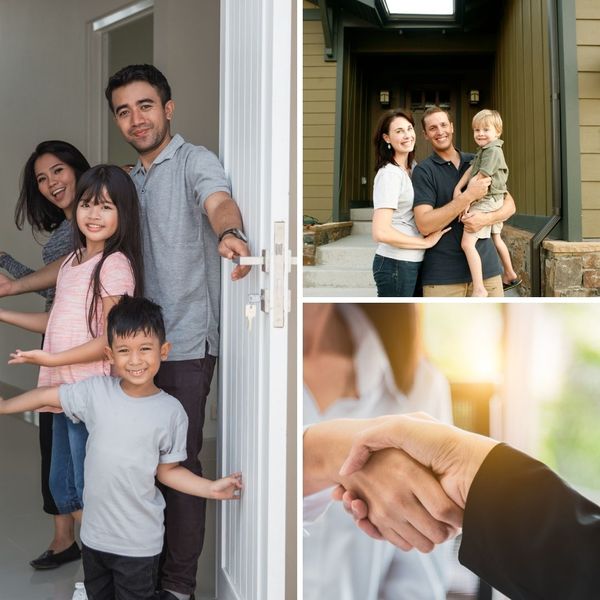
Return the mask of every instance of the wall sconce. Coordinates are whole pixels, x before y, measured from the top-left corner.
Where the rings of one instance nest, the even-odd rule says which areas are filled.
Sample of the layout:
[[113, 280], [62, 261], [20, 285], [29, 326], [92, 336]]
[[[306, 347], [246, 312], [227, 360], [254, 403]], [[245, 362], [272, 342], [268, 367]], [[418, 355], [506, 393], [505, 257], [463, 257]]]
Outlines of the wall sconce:
[[390, 102], [390, 94], [389, 90], [381, 90], [379, 93], [379, 99], [381, 106], [389, 106]]
[[479, 90], [473, 89], [469, 91], [469, 101], [471, 105], [475, 105], [479, 104], [480, 98], [480, 94]]

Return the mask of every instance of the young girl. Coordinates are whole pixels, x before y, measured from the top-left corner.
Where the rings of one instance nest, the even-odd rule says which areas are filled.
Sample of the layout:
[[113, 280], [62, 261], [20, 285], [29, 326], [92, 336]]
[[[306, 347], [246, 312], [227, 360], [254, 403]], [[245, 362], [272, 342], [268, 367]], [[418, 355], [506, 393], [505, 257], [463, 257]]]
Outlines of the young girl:
[[[0, 310], [0, 321], [45, 334], [43, 350], [14, 351], [8, 364], [27, 363], [41, 365], [38, 386], [73, 383], [94, 375], [110, 375], [110, 366], [103, 353], [107, 342], [104, 327], [107, 314], [124, 293], [142, 296], [142, 268], [138, 198], [133, 182], [123, 170], [116, 166], [98, 165], [81, 176], [77, 186], [73, 224], [76, 248], [62, 264], [57, 281], [55, 299], [50, 313], [24, 313]], [[61, 414], [54, 418], [50, 487], [57, 507], [61, 513], [73, 513], [77, 519], [82, 515], [83, 465], [87, 432], [83, 423], [74, 424]]]

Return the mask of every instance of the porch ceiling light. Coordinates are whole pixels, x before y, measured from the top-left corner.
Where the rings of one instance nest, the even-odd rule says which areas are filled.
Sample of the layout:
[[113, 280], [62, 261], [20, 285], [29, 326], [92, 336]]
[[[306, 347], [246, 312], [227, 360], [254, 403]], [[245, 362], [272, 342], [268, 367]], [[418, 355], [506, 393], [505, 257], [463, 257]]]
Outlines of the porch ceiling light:
[[426, 15], [449, 16], [454, 15], [455, 11], [455, 0], [381, 0], [384, 6], [390, 16], [414, 15]]

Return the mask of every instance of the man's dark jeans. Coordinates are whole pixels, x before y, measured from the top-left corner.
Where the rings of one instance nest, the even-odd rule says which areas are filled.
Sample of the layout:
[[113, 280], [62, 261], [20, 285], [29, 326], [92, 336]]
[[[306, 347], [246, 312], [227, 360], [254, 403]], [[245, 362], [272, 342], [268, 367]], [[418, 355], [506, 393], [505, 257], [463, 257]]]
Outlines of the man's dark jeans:
[[[195, 590], [197, 563], [203, 547], [205, 525], [206, 499], [178, 492], [165, 486], [159, 485], [166, 501], [165, 518], [165, 538], [160, 567], [159, 578], [160, 589], [166, 589], [184, 594], [191, 594]], [[181, 464], [197, 475], [202, 475], [202, 470], [198, 455], [202, 447], [206, 399], [208, 395], [216, 361], [215, 357], [207, 354], [203, 359], [164, 362], [155, 378], [155, 385], [181, 401], [188, 417], [187, 459]]]

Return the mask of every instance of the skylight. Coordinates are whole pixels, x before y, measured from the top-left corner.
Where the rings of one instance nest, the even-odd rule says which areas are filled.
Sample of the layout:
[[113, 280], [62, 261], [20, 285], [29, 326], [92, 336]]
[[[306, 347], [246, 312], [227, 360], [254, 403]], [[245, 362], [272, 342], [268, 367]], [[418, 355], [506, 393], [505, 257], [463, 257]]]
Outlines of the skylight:
[[381, 0], [390, 16], [413, 15], [426, 15], [449, 16], [454, 15], [455, 11], [455, 0]]

